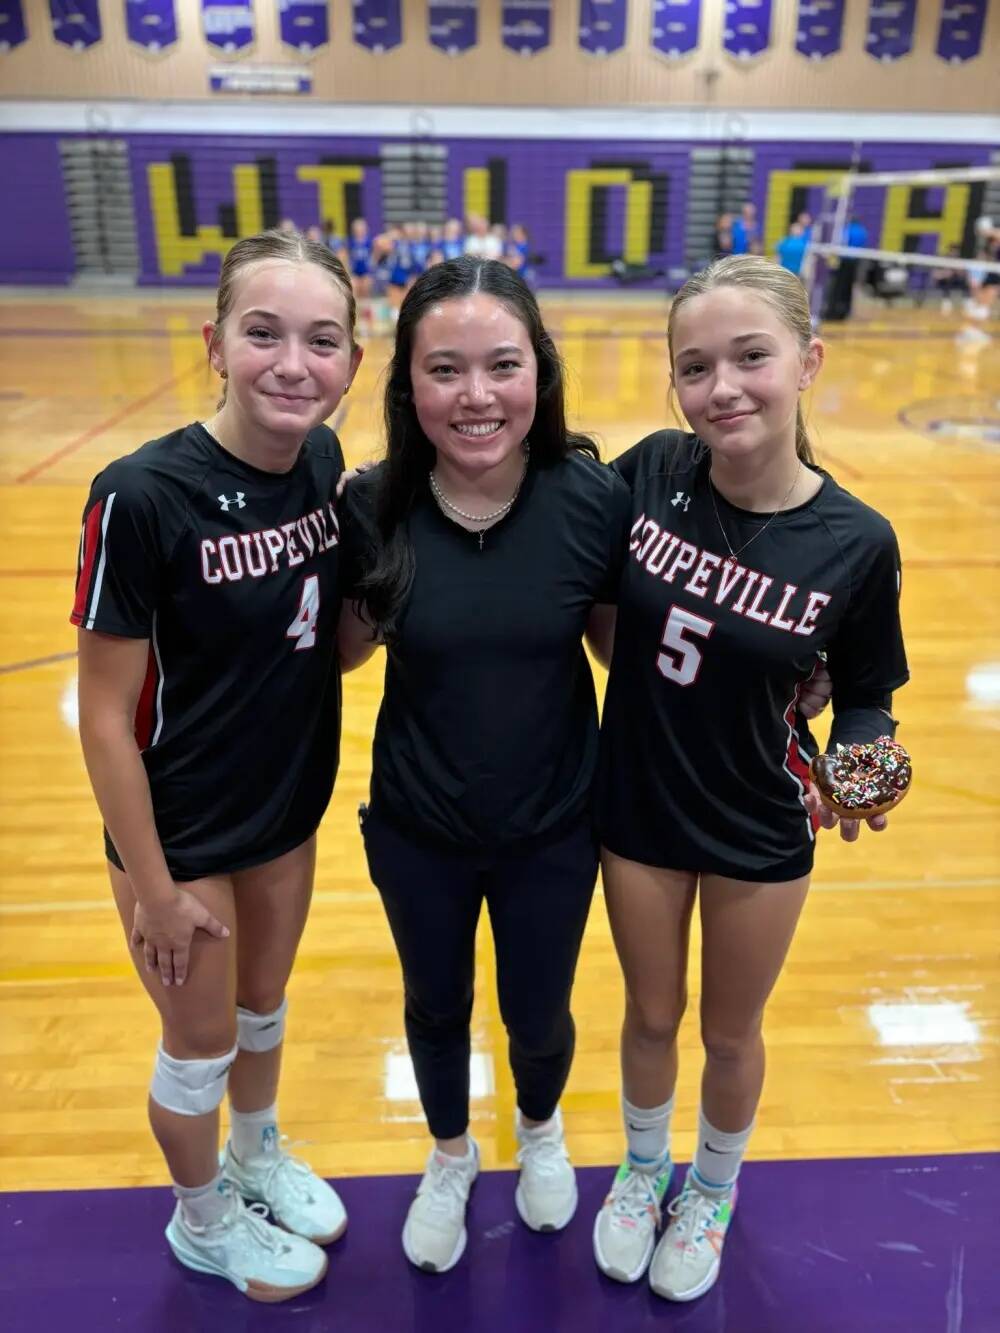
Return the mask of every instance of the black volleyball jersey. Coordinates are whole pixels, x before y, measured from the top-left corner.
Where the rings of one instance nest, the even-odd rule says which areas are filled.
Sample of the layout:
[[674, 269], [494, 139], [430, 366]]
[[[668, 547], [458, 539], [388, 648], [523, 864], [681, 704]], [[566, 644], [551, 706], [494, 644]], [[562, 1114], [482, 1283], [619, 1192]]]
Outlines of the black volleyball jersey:
[[[797, 709], [798, 690], [823, 651], [834, 683], [834, 714], [851, 723], [837, 740], [869, 739], [892, 726], [879, 709], [908, 677], [899, 619], [899, 554], [890, 524], [824, 474], [817, 494], [798, 508], [768, 516], [737, 509], [710, 486], [710, 453], [694, 435], [662, 430], [642, 441], [611, 464], [632, 489], [632, 524], [603, 720], [597, 813], [603, 841], [615, 853], [647, 864], [762, 879], [797, 862], [809, 870], [814, 832], [804, 808], [809, 759], [818, 749]], [[731, 558], [720, 523], [738, 559]]]
[[311, 430], [292, 469], [283, 475], [258, 470], [226, 452], [198, 423], [147, 444], [108, 466], [93, 482], [83, 521], [73, 624], [109, 635], [150, 640], [149, 665], [135, 720], [135, 733], [149, 779], [157, 829], [171, 873], [187, 879], [262, 863], [297, 845], [314, 832], [331, 795], [339, 751], [340, 684], [334, 644], [340, 601], [336, 483], [344, 467], [340, 443], [326, 426]]
[[[426, 488], [416, 502], [408, 523], [416, 561], [415, 577], [396, 640], [388, 646], [384, 690], [373, 746], [372, 801], [396, 822], [429, 841], [474, 849], [508, 847], [554, 836], [590, 810], [598, 747], [598, 721], [593, 679], [582, 641], [589, 612], [596, 602], [615, 602], [628, 533], [629, 493], [612, 470], [576, 452], [552, 466], [531, 465], [511, 514], [480, 537], [445, 518]], [[346, 596], [354, 592], [370, 560], [378, 468], [349, 484], [340, 509]]]

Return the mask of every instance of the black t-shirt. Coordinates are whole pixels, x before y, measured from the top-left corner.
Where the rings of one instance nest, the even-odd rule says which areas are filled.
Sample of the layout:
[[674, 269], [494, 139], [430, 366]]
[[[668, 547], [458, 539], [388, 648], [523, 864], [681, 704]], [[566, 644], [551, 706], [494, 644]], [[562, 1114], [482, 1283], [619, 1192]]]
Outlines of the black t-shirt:
[[[612, 464], [632, 490], [632, 530], [620, 595], [613, 657], [604, 711], [598, 798], [599, 825], [605, 846], [618, 854], [647, 864], [760, 879], [810, 857], [814, 833], [803, 804], [809, 758], [817, 748], [796, 708], [799, 686], [812, 673], [819, 650], [825, 652], [834, 687], [834, 711], [852, 724], [837, 739], [868, 739], [892, 728], [879, 709], [908, 677], [898, 614], [899, 554], [890, 524], [823, 473], [821, 489], [805, 504], [772, 517], [739, 510], [710, 488], [710, 453], [693, 435], [663, 430], [641, 441]], [[736, 551], [756, 533], [760, 533], [732, 563], [719, 523]]]
[[[531, 464], [511, 514], [480, 537], [444, 518], [427, 487], [418, 497], [408, 522], [417, 569], [397, 636], [387, 649], [385, 688], [374, 740], [372, 801], [394, 821], [428, 841], [477, 849], [508, 847], [554, 836], [588, 811], [598, 749], [598, 723], [593, 680], [581, 639], [593, 604], [615, 602], [628, 533], [629, 491], [611, 470], [576, 452], [550, 467]], [[375, 497], [381, 468], [350, 483], [340, 509], [346, 589], [356, 590], [370, 552]]]
[[136, 714], [136, 736], [149, 779], [157, 830], [172, 875], [183, 880], [259, 864], [296, 846], [314, 831], [330, 799], [339, 752], [340, 685], [334, 645], [340, 598], [335, 486], [344, 466], [339, 440], [326, 426], [311, 430], [291, 471], [279, 475], [259, 470], [228, 454], [200, 424], [191, 424], [110, 464], [94, 481], [84, 514], [73, 624], [109, 635], [150, 640], [149, 669]]

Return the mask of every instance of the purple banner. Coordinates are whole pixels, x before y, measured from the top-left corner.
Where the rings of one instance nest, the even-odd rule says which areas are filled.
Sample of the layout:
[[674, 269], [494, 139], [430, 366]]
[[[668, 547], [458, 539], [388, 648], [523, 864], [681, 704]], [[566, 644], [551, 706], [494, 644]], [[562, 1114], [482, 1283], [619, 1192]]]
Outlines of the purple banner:
[[206, 42], [220, 52], [230, 54], [246, 52], [255, 41], [255, 18], [252, 0], [202, 0], [202, 24]]
[[23, 14], [21, 0], [0, 0], [0, 53], [10, 50], [24, 42], [27, 36], [27, 32]]
[[936, 48], [937, 56], [954, 64], [964, 63], [980, 54], [988, 4], [988, 0], [943, 0], [941, 18]]
[[800, 54], [814, 60], [824, 59], [840, 51], [842, 43], [844, 16], [844, 0], [799, 0], [795, 49]]
[[353, 35], [355, 43], [375, 53], [388, 51], [399, 45], [402, 40], [401, 0], [353, 0]]
[[129, 41], [151, 54], [156, 54], [175, 45], [178, 35], [175, 8], [175, 0], [125, 0], [126, 31]]
[[430, 42], [434, 47], [451, 55], [458, 55], [475, 46], [477, 42], [478, 12], [478, 0], [454, 0], [450, 3], [437, 3], [433, 0], [428, 1], [428, 29]]
[[98, 0], [49, 0], [53, 36], [57, 42], [78, 51], [89, 48], [101, 40], [102, 34]]
[[913, 47], [916, 6], [916, 0], [870, 0], [867, 23], [866, 50], [870, 56], [884, 62], [891, 62], [908, 54]]
[[525, 56], [533, 55], [549, 46], [551, 38], [551, 18], [552, 0], [506, 0], [502, 5], [502, 42], [505, 48]]
[[726, 0], [724, 21], [723, 46], [728, 54], [742, 60], [751, 59], [763, 53], [769, 47], [772, 9], [772, 0]]
[[580, 0], [579, 33], [579, 47], [592, 55], [604, 56], [617, 51], [624, 45], [627, 21], [627, 0]]
[[278, 0], [280, 37], [283, 43], [303, 55], [310, 56], [329, 42], [328, 0]]
[[699, 38], [701, 0], [654, 0], [651, 34], [651, 42], [654, 49], [660, 54], [670, 58], [676, 58], [686, 55], [697, 47]]

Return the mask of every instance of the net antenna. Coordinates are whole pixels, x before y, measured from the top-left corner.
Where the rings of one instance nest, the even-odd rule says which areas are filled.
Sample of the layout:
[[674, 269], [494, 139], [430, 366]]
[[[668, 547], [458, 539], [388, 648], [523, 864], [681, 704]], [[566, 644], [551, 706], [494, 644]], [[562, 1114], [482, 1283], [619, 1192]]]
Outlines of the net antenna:
[[[999, 164], [990, 166], [898, 172], [845, 172], [826, 186], [816, 226], [817, 234], [807, 249], [802, 268], [802, 279], [809, 293], [814, 327], [819, 327], [823, 317], [824, 300], [832, 259], [869, 260], [906, 266], [953, 269], [980, 273], [1000, 273], [1000, 263], [983, 259], [907, 251], [891, 251], [870, 247], [849, 246], [843, 243], [846, 225], [853, 212], [854, 192], [859, 189], [905, 186], [913, 188], [939, 188], [954, 184], [984, 184], [984, 208], [990, 196], [1000, 196], [1000, 168]], [[1000, 217], [994, 223], [1000, 230]]]

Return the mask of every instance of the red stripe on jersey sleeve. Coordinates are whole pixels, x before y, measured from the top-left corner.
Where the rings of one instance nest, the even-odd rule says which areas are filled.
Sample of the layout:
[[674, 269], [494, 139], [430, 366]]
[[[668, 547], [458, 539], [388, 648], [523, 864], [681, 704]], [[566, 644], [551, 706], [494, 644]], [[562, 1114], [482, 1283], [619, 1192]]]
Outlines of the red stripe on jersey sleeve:
[[159, 682], [159, 676], [155, 656], [151, 645], [148, 655], [147, 670], [136, 710], [134, 732], [138, 747], [141, 751], [147, 748], [151, 742], [154, 730], [155, 701]]
[[85, 617], [101, 540], [101, 524], [105, 501], [101, 500], [94, 504], [84, 521], [82, 538], [83, 550], [78, 573], [75, 599], [71, 617], [72, 624], [80, 625]]
[[[795, 702], [793, 701], [785, 715], [785, 719], [789, 727], [789, 739], [786, 755], [786, 767], [802, 784], [805, 791], [809, 791], [811, 784], [811, 778], [808, 760], [803, 756], [799, 747], [797, 735], [795, 731]], [[818, 813], [814, 813], [809, 816], [814, 832], [818, 831], [820, 824]]]

